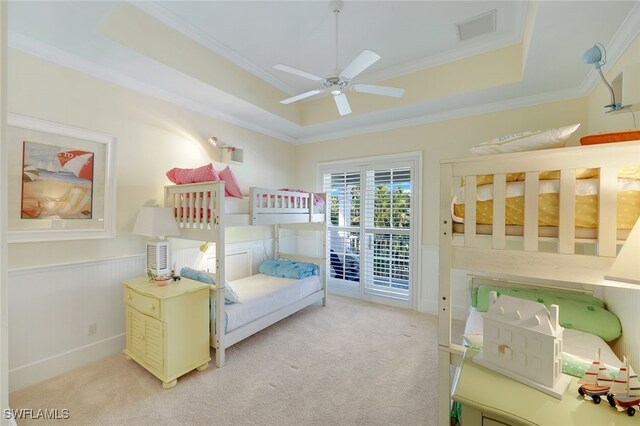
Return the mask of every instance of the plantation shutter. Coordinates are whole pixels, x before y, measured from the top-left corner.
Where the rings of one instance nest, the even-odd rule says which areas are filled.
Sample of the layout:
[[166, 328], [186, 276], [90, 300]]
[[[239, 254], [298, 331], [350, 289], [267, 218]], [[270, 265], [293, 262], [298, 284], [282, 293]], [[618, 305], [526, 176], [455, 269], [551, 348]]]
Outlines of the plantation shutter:
[[357, 171], [349, 171], [347, 172], [328, 173], [323, 175], [323, 190], [329, 194], [330, 221], [328, 225], [328, 236], [327, 241], [330, 263], [330, 277], [337, 280], [341, 280], [346, 287], [359, 287], [360, 276], [361, 194], [361, 173]]
[[411, 209], [412, 167], [396, 167], [394, 168], [377, 168], [366, 170], [366, 181], [363, 207], [364, 219], [364, 268], [365, 272], [364, 293], [406, 301], [410, 299], [410, 267]]

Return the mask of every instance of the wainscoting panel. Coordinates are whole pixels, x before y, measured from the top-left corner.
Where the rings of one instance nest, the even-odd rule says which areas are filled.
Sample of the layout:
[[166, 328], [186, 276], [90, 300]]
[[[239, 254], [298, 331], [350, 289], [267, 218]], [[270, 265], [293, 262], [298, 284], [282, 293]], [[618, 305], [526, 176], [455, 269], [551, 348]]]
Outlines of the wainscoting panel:
[[[125, 279], [145, 274], [145, 259], [143, 255], [69, 264], [10, 270], [8, 279], [9, 303], [9, 391], [15, 391], [94, 361], [121, 351], [125, 344], [125, 331], [124, 310], [121, 282]], [[227, 245], [227, 252], [250, 251], [254, 272], [266, 257], [272, 254], [273, 240], [232, 243]], [[178, 273], [183, 266], [205, 270], [207, 258], [213, 254], [213, 250], [203, 255], [196, 247], [173, 251], [173, 259]]]
[[124, 258], [14, 270], [9, 271], [9, 374], [10, 390], [16, 390], [121, 350], [124, 346], [124, 311], [122, 297], [121, 280], [141, 275], [145, 268], [143, 255]]

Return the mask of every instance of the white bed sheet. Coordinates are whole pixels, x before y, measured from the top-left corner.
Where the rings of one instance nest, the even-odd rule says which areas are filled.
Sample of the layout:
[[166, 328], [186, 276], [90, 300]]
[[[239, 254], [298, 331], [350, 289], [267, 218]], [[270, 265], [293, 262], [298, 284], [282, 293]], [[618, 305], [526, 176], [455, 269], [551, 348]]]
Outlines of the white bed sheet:
[[274, 277], [262, 274], [258, 274], [230, 282], [230, 285], [238, 295], [242, 303], [233, 304], [225, 306], [226, 320], [226, 332], [232, 331], [279, 309], [294, 303], [315, 292], [320, 290], [322, 286], [320, 278], [316, 276], [307, 277], [300, 280]]
[[[622, 364], [610, 347], [601, 337], [578, 330], [565, 328], [563, 335], [563, 352], [579, 358], [589, 363], [594, 359], [597, 349], [601, 348], [601, 361], [613, 369], [621, 368]], [[473, 346], [482, 346], [483, 324], [482, 315], [483, 313], [474, 308], [470, 308], [463, 336], [466, 344]]]

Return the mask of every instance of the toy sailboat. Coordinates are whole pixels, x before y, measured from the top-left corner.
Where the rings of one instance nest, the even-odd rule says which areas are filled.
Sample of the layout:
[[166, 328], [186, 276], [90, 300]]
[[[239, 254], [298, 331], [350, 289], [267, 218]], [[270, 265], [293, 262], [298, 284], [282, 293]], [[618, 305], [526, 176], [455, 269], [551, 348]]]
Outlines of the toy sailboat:
[[583, 396], [588, 396], [593, 399], [594, 403], [599, 404], [602, 396], [606, 396], [609, 392], [610, 387], [613, 381], [605, 366], [600, 361], [600, 348], [596, 352], [596, 357], [589, 369], [585, 374], [578, 382], [580, 386], [578, 390], [579, 394]]
[[633, 370], [625, 357], [624, 362], [625, 366], [621, 367], [617, 377], [611, 386], [610, 390], [610, 394], [607, 398], [611, 406], [615, 406], [621, 411], [625, 410], [629, 416], [633, 416], [636, 411], [634, 407], [640, 405], [640, 382], [637, 377], [637, 375]]

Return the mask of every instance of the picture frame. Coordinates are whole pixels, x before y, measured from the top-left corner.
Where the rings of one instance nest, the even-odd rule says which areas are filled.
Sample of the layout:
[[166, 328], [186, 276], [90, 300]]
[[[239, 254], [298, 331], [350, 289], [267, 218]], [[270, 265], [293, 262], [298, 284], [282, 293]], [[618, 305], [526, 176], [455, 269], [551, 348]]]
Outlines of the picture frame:
[[115, 181], [117, 138], [108, 134], [11, 113], [7, 117], [7, 128], [6, 137], [8, 156], [8, 243], [107, 238], [115, 237], [116, 190]]

